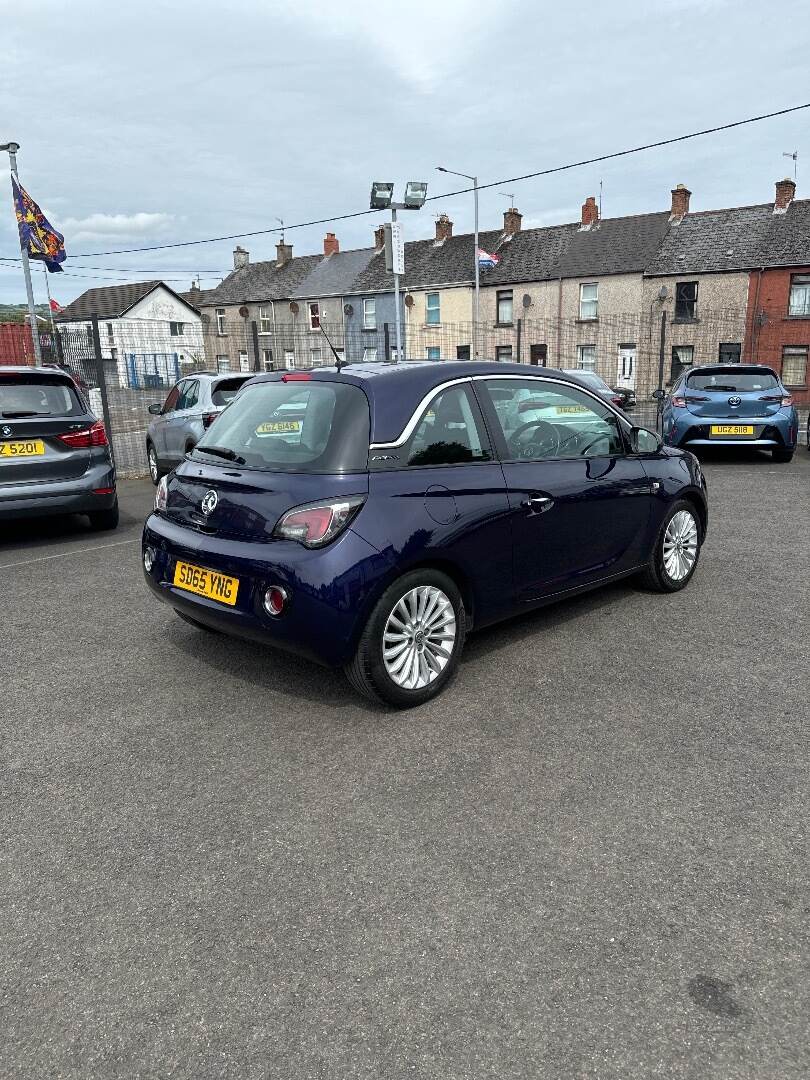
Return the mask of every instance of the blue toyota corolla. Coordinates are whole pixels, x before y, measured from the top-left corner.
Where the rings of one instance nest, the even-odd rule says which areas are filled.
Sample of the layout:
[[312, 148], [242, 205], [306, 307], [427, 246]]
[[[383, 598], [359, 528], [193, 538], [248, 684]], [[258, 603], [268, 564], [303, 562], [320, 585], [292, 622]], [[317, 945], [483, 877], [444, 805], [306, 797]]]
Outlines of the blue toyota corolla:
[[796, 447], [798, 427], [798, 414], [790, 394], [774, 370], [763, 365], [708, 365], [692, 368], [680, 376], [665, 403], [663, 413], [664, 440], [670, 445], [688, 448], [711, 446], [745, 446], [771, 451], [774, 461], [786, 463], [791, 460]]
[[144, 526], [142, 554], [146, 580], [155, 594], [192, 625], [277, 645], [329, 665], [342, 666], [359, 692], [401, 707], [419, 704], [439, 692], [454, 674], [468, 631], [631, 574], [661, 593], [683, 589], [695, 571], [707, 525], [706, 484], [694, 455], [663, 446], [657, 434], [631, 425], [625, 416], [575, 377], [553, 370], [486, 362], [408, 362], [394, 365], [367, 364], [257, 377], [246, 385], [174, 473], [160, 481], [154, 510]]

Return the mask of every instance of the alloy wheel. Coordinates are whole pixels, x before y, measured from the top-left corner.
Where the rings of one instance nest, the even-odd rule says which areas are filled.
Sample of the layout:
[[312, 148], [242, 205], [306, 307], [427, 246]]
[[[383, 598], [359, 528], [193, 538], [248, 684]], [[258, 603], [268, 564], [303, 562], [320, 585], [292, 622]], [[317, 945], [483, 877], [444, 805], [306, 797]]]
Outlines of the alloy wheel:
[[395, 684], [407, 690], [422, 689], [438, 677], [452, 657], [457, 637], [456, 617], [451, 601], [442, 590], [434, 586], [418, 586], [403, 595], [388, 616], [383, 634], [383, 656], [386, 672]]
[[681, 581], [690, 574], [697, 558], [699, 537], [697, 524], [692, 514], [686, 510], [678, 510], [668, 523], [663, 540], [663, 566], [669, 578], [674, 581]]

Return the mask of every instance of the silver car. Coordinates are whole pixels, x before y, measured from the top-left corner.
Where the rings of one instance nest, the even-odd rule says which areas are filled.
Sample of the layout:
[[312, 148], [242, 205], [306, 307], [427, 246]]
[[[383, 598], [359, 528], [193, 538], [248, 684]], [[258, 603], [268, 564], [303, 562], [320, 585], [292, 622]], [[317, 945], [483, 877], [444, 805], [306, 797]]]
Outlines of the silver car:
[[249, 374], [194, 372], [173, 386], [163, 404], [155, 403], [148, 406], [148, 412], [156, 417], [148, 425], [146, 443], [147, 457], [151, 479], [156, 486], [162, 476], [177, 466], [197, 443], [205, 431], [235, 396], [244, 384], [253, 376]]

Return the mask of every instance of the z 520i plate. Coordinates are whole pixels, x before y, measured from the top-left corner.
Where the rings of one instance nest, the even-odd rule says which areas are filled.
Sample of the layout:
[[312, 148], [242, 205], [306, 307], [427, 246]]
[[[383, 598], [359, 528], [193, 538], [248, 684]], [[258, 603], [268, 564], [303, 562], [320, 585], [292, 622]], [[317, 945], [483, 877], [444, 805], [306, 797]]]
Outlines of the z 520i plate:
[[41, 440], [14, 440], [0, 442], [0, 457], [7, 457], [12, 458], [23, 457], [44, 456], [45, 452], [44, 442]]
[[214, 600], [232, 606], [236, 604], [239, 582], [237, 578], [228, 576], [208, 569], [199, 567], [179, 560], [174, 569], [173, 583], [176, 587]]
[[732, 424], [721, 425], [711, 425], [710, 430], [710, 437], [753, 437], [754, 433], [754, 429], [753, 425], [742, 425]]

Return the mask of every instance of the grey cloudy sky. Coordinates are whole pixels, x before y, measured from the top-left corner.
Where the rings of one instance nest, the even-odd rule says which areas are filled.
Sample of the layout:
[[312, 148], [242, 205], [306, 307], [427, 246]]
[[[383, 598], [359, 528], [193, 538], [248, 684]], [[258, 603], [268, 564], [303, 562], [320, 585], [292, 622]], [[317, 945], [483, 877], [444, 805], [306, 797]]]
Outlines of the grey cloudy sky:
[[[371, 179], [427, 179], [431, 195], [454, 189], [454, 180], [433, 171], [437, 163], [478, 175], [487, 182], [809, 101], [810, 6], [798, 3], [781, 9], [748, 0], [661, 0], [656, 3], [549, 3], [524, 0], [411, 0], [406, 4], [298, 0], [294, 6], [265, 0], [112, 3], [100, 0], [30, 0], [26, 5], [0, 0], [4, 60], [0, 66], [0, 141], [18, 140], [20, 179], [65, 235], [69, 255], [258, 229], [366, 207]], [[671, 187], [681, 181], [693, 189], [693, 210], [770, 201], [775, 180], [793, 169], [781, 152], [799, 150], [799, 196], [810, 183], [809, 111], [604, 164], [511, 185], [526, 226], [575, 220], [585, 196], [597, 193], [601, 178], [605, 216], [666, 209]], [[92, 285], [162, 276], [184, 289], [196, 272], [223, 275], [231, 266], [232, 241], [164, 252], [66, 261], [66, 273], [50, 277], [53, 296], [65, 303]], [[408, 239], [432, 235], [434, 214], [446, 209], [461, 232], [472, 228], [471, 195], [434, 203], [406, 220]], [[9, 186], [0, 184], [0, 257], [18, 255]], [[374, 217], [334, 225], [343, 248], [370, 244]], [[20, 270], [0, 262], [0, 303], [25, 299]], [[507, 202], [497, 189], [481, 194], [481, 229], [497, 227]], [[288, 232], [297, 255], [321, 250], [324, 225]], [[273, 257], [276, 236], [245, 240], [253, 259]], [[37, 298], [45, 298], [41, 271], [35, 271]], [[121, 276], [88, 267], [121, 267]]]

